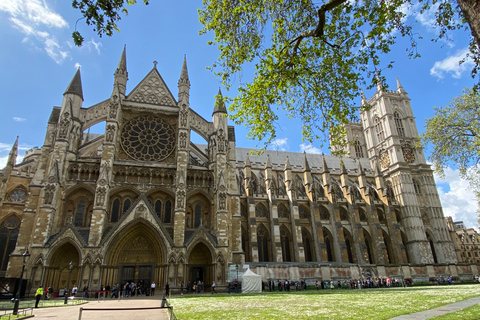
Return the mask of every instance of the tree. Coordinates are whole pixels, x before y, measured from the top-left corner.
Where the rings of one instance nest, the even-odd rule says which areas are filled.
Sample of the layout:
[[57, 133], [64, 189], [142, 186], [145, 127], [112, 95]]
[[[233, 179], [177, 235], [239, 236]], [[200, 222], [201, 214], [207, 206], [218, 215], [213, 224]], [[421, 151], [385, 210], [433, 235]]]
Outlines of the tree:
[[480, 203], [480, 93], [471, 89], [465, 89], [462, 95], [453, 99], [446, 107], [434, 107], [435, 112], [434, 116], [426, 121], [425, 130], [421, 137], [422, 141], [425, 145], [430, 143], [434, 148], [429, 158], [433, 161], [435, 171], [442, 176], [444, 175], [444, 168], [450, 164], [454, 164], [459, 168], [460, 176], [470, 182], [471, 187]]
[[[360, 93], [360, 86], [371, 87], [383, 79], [380, 71], [374, 76], [382, 54], [388, 53], [399, 35], [410, 38], [409, 57], [418, 57], [416, 42], [420, 37], [408, 23], [407, 12], [414, 10], [424, 11], [436, 9], [436, 23], [440, 31], [438, 38], [447, 37], [447, 31], [470, 27], [473, 35], [470, 45], [470, 55], [475, 62], [471, 77], [478, 75], [480, 63], [478, 49], [480, 29], [480, 14], [475, 0], [459, 0], [455, 3], [448, 0], [362, 0], [329, 0], [319, 4], [311, 0], [203, 0], [203, 8], [199, 10], [199, 18], [204, 27], [199, 33], [214, 32], [215, 38], [209, 44], [218, 46], [219, 52], [218, 62], [211, 67], [229, 89], [233, 83], [238, 84], [239, 95], [229, 99], [230, 117], [237, 123], [246, 124], [250, 129], [249, 138], [268, 143], [276, 137], [276, 120], [283, 111], [290, 117], [300, 118], [303, 123], [302, 136], [308, 141], [333, 137], [332, 143], [339, 145], [346, 143], [342, 124], [357, 118], [359, 106], [353, 101]], [[73, 6], [81, 10], [88, 24], [94, 24], [97, 33], [110, 35], [116, 30], [121, 11], [128, 12], [124, 7], [124, 0], [73, 0]], [[241, 76], [244, 65], [255, 64], [255, 77], [250, 81], [243, 82]], [[74, 39], [77, 44], [81, 44], [81, 35], [75, 30]], [[137, 0], [128, 0], [126, 4], [134, 4]], [[393, 61], [383, 65], [392, 68]]]

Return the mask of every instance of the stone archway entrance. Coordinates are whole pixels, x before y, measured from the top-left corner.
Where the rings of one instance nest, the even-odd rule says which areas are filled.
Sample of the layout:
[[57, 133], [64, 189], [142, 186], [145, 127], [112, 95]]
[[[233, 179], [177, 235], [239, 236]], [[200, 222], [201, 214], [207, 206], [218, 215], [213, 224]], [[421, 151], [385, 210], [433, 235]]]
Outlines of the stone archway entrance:
[[[55, 292], [63, 293], [65, 288], [71, 290], [74, 285], [78, 286], [80, 258], [77, 248], [71, 243], [67, 242], [55, 249], [49, 260], [48, 266], [45, 267], [45, 274], [43, 284], [45, 288], [52, 287]], [[70, 263], [72, 263], [72, 269], [69, 268]]]
[[206, 245], [202, 243], [198, 243], [191, 251], [188, 261], [189, 262], [188, 269], [188, 280], [192, 283], [196, 281], [200, 281], [209, 287], [214, 279], [214, 266], [212, 262], [212, 256], [210, 251]]
[[157, 233], [149, 226], [143, 223], [139, 223], [123, 231], [116, 237], [107, 253], [108, 257], [108, 265], [104, 269], [104, 283], [111, 286], [118, 284], [123, 287], [126, 283], [134, 283], [145, 291], [149, 288], [152, 282], [155, 282], [157, 286], [163, 286], [165, 277], [164, 250]]

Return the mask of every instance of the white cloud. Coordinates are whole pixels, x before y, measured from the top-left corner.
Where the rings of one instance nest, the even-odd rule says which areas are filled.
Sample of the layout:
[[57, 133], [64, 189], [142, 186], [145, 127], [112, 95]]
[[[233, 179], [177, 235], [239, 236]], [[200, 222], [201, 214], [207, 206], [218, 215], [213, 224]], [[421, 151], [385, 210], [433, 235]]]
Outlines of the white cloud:
[[95, 42], [93, 38], [88, 43], [89, 46], [91, 44], [97, 52], [99, 55], [100, 53], [100, 49], [102, 46], [103, 45], [99, 42]]
[[55, 38], [49, 38], [45, 40], [45, 50], [50, 57], [51, 58], [58, 64], [60, 64], [68, 57], [69, 53], [68, 51], [63, 51]]
[[27, 119], [19, 117], [13, 117], [13, 120], [17, 122], [23, 122], [27, 120]]
[[80, 63], [76, 62], [74, 66], [75, 69], [78, 69], [82, 67], [82, 65]]
[[[478, 216], [477, 212], [478, 206], [474, 193], [469, 187], [469, 182], [460, 178], [459, 171], [448, 167], [445, 171], [445, 178], [441, 179], [437, 176], [435, 177], [437, 184], [439, 195], [442, 203], [444, 215], [453, 217], [454, 221], [463, 221], [467, 228], [473, 227], [478, 228]], [[442, 184], [449, 184], [449, 191], [445, 190]]]
[[43, 43], [43, 48], [50, 58], [52, 58], [56, 63], [61, 64], [70, 54], [61, 47], [56, 39], [51, 33], [46, 31], [47, 29], [58, 28], [66, 28], [68, 25], [61, 15], [51, 10], [45, 1], [39, 0], [0, 0], [0, 11], [6, 12], [9, 16], [9, 20], [15, 28], [26, 36], [21, 43], [30, 43], [30, 38], [37, 41], [32, 41], [32, 45], [36, 47], [36, 42]]
[[0, 157], [0, 169], [6, 168], [5, 167], [8, 160], [8, 155], [6, 156]]
[[271, 142], [271, 146], [276, 150], [281, 151], [287, 151], [288, 149], [288, 138], [277, 138], [279, 139], [275, 139]]
[[321, 149], [313, 146], [311, 144], [307, 144], [304, 143], [300, 144], [300, 151], [312, 154], [321, 154], [323, 153]]
[[473, 61], [469, 58], [467, 58], [464, 63], [460, 64], [458, 62], [465, 58], [469, 51], [468, 47], [458, 51], [455, 54], [448, 57], [441, 61], [436, 61], [434, 65], [430, 70], [430, 74], [440, 79], [444, 78], [446, 74], [450, 73], [453, 78], [459, 79], [465, 71], [470, 70], [473, 66]]

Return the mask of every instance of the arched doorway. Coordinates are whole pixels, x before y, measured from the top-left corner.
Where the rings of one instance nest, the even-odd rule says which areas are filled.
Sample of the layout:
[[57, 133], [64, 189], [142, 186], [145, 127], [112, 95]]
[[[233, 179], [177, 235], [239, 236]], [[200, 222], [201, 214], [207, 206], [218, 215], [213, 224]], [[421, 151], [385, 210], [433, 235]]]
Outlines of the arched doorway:
[[44, 279], [43, 284], [45, 288], [52, 287], [54, 291], [63, 291], [64, 288], [70, 289], [75, 285], [79, 286], [78, 281], [79, 276], [80, 256], [78, 250], [72, 243], [66, 242], [55, 249], [49, 259], [49, 260]]
[[139, 287], [143, 287], [145, 290], [149, 288], [151, 283], [154, 282], [159, 286], [163, 286], [166, 278], [165, 267], [164, 248], [160, 236], [157, 231], [147, 224], [143, 222], [138, 222], [133, 225], [126, 228], [119, 232], [111, 243], [107, 252], [107, 264], [104, 268], [102, 283], [112, 286], [116, 284], [123, 286], [127, 283], [134, 282]]
[[203, 243], [199, 243], [194, 246], [190, 252], [188, 260], [188, 277], [187, 281], [193, 282], [197, 281], [201, 281], [202, 283], [211, 284], [214, 279], [214, 270], [212, 260], [212, 255], [208, 247]]

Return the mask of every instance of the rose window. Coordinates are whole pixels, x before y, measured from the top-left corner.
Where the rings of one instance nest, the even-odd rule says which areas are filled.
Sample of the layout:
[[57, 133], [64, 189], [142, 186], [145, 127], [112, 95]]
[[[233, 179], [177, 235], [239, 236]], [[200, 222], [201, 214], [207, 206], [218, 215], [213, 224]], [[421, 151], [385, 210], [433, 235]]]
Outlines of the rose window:
[[175, 133], [173, 127], [160, 118], [149, 116], [140, 116], [125, 123], [121, 137], [121, 143], [122, 147], [127, 154], [136, 160], [151, 161], [161, 161], [168, 157], [173, 152], [175, 145]]

